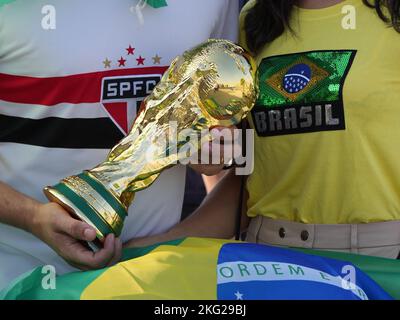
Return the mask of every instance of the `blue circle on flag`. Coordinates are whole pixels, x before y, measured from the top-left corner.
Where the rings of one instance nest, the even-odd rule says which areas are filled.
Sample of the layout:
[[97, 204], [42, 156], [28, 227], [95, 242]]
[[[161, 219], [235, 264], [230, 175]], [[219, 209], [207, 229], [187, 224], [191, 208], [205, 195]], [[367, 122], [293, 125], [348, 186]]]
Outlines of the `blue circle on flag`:
[[283, 86], [285, 91], [290, 94], [294, 94], [299, 92], [305, 88], [311, 80], [312, 72], [310, 67], [306, 64], [302, 63], [303, 64], [298, 64], [289, 69], [284, 77], [283, 82]]

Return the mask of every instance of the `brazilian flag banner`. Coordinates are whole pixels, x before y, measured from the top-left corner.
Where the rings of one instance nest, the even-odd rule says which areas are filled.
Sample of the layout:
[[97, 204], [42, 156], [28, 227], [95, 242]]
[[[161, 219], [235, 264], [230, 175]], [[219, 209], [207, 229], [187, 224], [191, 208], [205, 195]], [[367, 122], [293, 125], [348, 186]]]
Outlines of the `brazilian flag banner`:
[[315, 300], [351, 300], [400, 299], [400, 261], [352, 254], [304, 249], [284, 249], [265, 245], [216, 239], [186, 238], [145, 248], [129, 249], [124, 252], [124, 261], [114, 266], [100, 270], [72, 273], [56, 277], [55, 288], [45, 289], [42, 284], [44, 275], [40, 267], [18, 278], [7, 288], [0, 293], [0, 299], [35, 299], [58, 300], [100, 299], [203, 300], [278, 300], [282, 299]]

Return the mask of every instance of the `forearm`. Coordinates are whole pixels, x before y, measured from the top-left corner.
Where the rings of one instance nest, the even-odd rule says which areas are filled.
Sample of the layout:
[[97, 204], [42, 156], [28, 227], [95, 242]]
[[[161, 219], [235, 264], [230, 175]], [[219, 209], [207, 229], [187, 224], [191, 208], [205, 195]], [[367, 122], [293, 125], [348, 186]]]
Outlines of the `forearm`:
[[0, 222], [28, 231], [44, 242], [58, 254], [74, 267], [84, 270], [100, 269], [112, 265], [120, 260], [122, 244], [114, 235], [108, 235], [105, 239], [103, 248], [94, 253], [81, 243], [84, 242], [92, 242], [96, 237], [96, 231], [86, 223], [74, 218], [65, 210], [57, 204], [52, 202], [44, 203], [40, 203], [29, 197], [18, 192], [5, 184], [0, 182]]
[[40, 203], [33, 199], [23, 194], [18, 192], [9, 186], [1, 182], [0, 183], [0, 222], [22, 229], [26, 231], [31, 232], [31, 227], [33, 223], [34, 215]]
[[[220, 182], [206, 198], [198, 209], [188, 218], [174, 227], [166, 233], [150, 237], [139, 239], [134, 239], [125, 246], [145, 246], [160, 242], [163, 242], [180, 238], [189, 237], [232, 238], [235, 234], [236, 220], [236, 216], [239, 203], [240, 188], [241, 182], [241, 176], [234, 176], [234, 170], [231, 170]], [[242, 223], [247, 224], [244, 214]]]

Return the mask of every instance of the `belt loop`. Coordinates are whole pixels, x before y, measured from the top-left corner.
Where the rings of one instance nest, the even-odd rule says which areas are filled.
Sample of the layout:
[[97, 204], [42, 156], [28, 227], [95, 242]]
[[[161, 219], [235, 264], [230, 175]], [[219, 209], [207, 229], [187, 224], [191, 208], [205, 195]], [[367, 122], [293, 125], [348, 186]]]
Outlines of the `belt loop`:
[[316, 224], [312, 224], [312, 239], [311, 248], [315, 248], [316, 246], [317, 229], [317, 225]]
[[351, 241], [350, 245], [351, 253], [358, 253], [358, 247], [359, 249], [358, 242], [358, 231], [357, 224], [351, 224], [350, 227], [351, 228], [350, 233], [350, 241]]
[[255, 235], [256, 240], [255, 238], [257, 244], [260, 243], [260, 234], [261, 228], [264, 222], [265, 218], [264, 216], [258, 216], [259, 220], [258, 226], [258, 230], [256, 230]]

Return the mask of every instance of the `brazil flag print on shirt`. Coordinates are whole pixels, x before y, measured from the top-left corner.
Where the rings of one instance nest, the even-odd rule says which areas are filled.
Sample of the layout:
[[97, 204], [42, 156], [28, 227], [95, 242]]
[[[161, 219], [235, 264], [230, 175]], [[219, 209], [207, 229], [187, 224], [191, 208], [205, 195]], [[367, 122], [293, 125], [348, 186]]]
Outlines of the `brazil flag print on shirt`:
[[186, 238], [145, 248], [125, 250], [124, 261], [115, 266], [99, 270], [73, 273], [57, 277], [53, 289], [49, 288], [49, 275], [40, 267], [14, 281], [8, 288], [0, 292], [0, 299], [127, 299], [208, 300], [289, 299], [330, 299], [353, 300], [378, 299], [400, 299], [400, 261], [334, 252], [321, 252], [310, 250], [298, 250], [278, 248], [257, 244], [251, 244], [218, 239]]
[[342, 93], [345, 80], [357, 51], [352, 50], [336, 50], [334, 51], [315, 51], [268, 57], [263, 59], [259, 67], [259, 82], [260, 94], [255, 107], [252, 112], [255, 128], [259, 136], [270, 136], [332, 130], [345, 130], [344, 110]]

